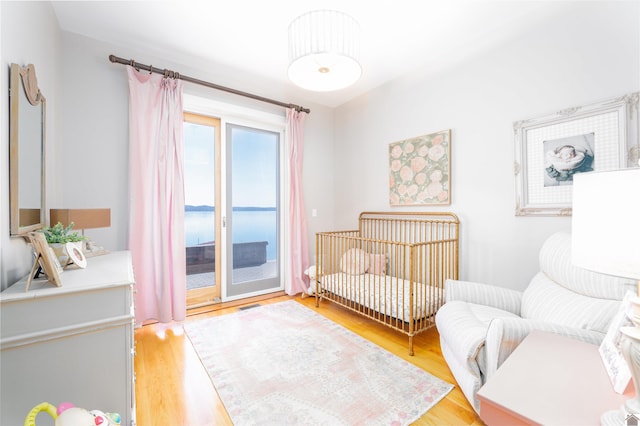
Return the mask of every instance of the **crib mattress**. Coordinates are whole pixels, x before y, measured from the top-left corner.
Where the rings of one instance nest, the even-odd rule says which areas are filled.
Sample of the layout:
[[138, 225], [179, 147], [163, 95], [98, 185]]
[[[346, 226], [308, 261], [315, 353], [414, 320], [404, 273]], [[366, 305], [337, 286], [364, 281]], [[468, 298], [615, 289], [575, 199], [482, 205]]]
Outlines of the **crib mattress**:
[[[352, 301], [357, 304], [393, 318], [409, 322], [411, 312], [410, 299], [410, 291], [411, 285], [410, 281], [392, 276], [366, 273], [358, 275], [353, 275], [343, 272], [322, 276], [322, 290]], [[428, 284], [415, 283], [413, 318], [418, 319], [433, 315], [444, 301], [444, 291]]]

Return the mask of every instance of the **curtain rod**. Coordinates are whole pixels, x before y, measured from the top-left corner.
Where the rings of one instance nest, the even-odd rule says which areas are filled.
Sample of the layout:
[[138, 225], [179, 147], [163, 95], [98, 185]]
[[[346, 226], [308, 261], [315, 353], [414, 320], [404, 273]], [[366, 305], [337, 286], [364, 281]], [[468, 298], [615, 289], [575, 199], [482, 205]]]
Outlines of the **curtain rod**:
[[170, 70], [157, 68], [150, 65], [145, 65], [134, 61], [133, 59], [129, 60], [112, 55], [109, 55], [110, 62], [117, 63], [125, 65], [129, 65], [139, 70], [140, 69], [151, 72], [165, 75], [167, 77], [180, 79], [189, 82], [205, 86], [211, 88], [242, 96], [287, 108], [292, 108], [299, 112], [310, 113], [310, 109], [294, 104], [286, 103], [260, 96], [215, 84], [205, 81], [186, 76]]

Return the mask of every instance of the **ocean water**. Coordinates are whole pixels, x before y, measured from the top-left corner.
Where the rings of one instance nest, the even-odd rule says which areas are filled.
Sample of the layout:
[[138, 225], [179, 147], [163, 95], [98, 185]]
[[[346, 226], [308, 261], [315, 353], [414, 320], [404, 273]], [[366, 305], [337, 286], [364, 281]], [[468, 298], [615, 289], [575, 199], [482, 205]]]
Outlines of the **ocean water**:
[[[267, 241], [267, 260], [275, 260], [277, 256], [277, 211], [234, 211], [232, 218], [233, 233], [232, 238], [234, 243], [262, 241]], [[209, 211], [185, 211], [185, 241], [187, 247], [205, 243], [215, 241], [215, 212]]]

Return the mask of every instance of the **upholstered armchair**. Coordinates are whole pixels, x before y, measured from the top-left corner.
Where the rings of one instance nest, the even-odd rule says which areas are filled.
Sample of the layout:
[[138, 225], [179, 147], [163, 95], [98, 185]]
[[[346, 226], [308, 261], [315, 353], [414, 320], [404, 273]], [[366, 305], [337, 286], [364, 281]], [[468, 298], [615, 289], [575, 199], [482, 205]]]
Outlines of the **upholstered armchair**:
[[540, 269], [523, 292], [479, 283], [449, 280], [445, 284], [446, 303], [441, 307], [436, 316], [436, 323], [440, 337], [442, 353], [463, 392], [475, 410], [480, 411], [476, 393], [527, 335], [532, 330], [547, 331], [597, 344], [601, 342], [627, 291], [636, 292], [634, 281], [599, 274], [572, 266], [571, 258], [571, 235], [561, 231], [548, 238], [539, 252]]

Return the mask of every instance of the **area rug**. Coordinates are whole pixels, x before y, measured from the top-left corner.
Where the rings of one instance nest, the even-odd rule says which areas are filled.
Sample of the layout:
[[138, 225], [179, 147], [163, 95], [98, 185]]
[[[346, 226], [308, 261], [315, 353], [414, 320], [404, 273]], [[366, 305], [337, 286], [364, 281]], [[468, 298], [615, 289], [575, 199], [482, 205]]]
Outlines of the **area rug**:
[[452, 386], [295, 301], [286, 301], [256, 307], [234, 313], [187, 323], [184, 327], [224, 404], [234, 425], [407, 425], [419, 418], [451, 390]]

